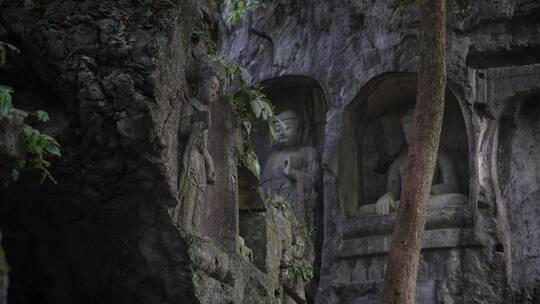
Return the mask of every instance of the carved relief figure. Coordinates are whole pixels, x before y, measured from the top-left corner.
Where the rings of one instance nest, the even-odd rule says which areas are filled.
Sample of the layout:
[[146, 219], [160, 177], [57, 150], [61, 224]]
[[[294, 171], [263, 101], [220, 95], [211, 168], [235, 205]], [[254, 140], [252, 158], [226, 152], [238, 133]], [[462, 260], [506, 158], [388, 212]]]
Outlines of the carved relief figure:
[[265, 197], [270, 198], [277, 196], [281, 197], [290, 203], [293, 211], [298, 220], [304, 221], [311, 230], [314, 226], [314, 211], [317, 195], [315, 191], [315, 185], [319, 178], [320, 172], [318, 153], [313, 147], [306, 146], [302, 146], [300, 142], [302, 131], [302, 125], [299, 115], [293, 111], [285, 111], [276, 116], [276, 120], [275, 127], [277, 135], [277, 141], [274, 148], [265, 166], [262, 174], [261, 183], [262, 191]]
[[[455, 207], [463, 205], [467, 199], [463, 194], [459, 194], [457, 172], [451, 157], [442, 151], [439, 151], [438, 158], [431, 190], [430, 197], [428, 201], [428, 208], [432, 209], [448, 207]], [[363, 206], [359, 209], [359, 214], [388, 214], [392, 211], [396, 211], [399, 205], [399, 199], [401, 192], [401, 185], [407, 169], [407, 148], [405, 148], [393, 162], [388, 169], [387, 176], [386, 192], [377, 200], [376, 204], [372, 204]], [[413, 110], [411, 110], [402, 117], [401, 122], [403, 134], [407, 145], [409, 144], [411, 130], [413, 119]]]
[[[286, 200], [290, 205], [292, 212], [300, 224], [305, 224], [310, 231], [315, 227], [314, 218], [317, 195], [315, 191], [315, 186], [320, 174], [319, 160], [317, 151], [312, 147], [301, 145], [302, 129], [302, 121], [295, 111], [285, 111], [276, 116], [275, 126], [277, 137], [277, 141], [271, 154], [264, 168], [261, 180], [261, 186], [264, 197], [269, 198], [280, 197]], [[291, 245], [295, 245], [292, 253], [281, 252], [281, 265], [289, 265], [291, 257], [287, 254], [292, 254], [295, 258], [299, 258], [309, 264], [313, 264], [314, 256], [313, 245], [310, 239], [305, 236], [293, 232]], [[301, 277], [294, 277], [283, 281], [283, 285], [286, 296], [282, 299], [282, 303], [299, 303], [305, 300], [305, 283]], [[283, 267], [281, 275], [287, 279], [287, 267]]]
[[209, 108], [212, 103], [217, 100], [219, 93], [219, 80], [214, 70], [207, 63], [198, 73], [198, 98], [192, 98], [185, 105], [180, 119], [179, 134], [179, 142], [186, 142], [182, 155], [181, 165], [182, 169], [179, 175], [179, 190], [180, 192], [179, 203], [174, 209], [173, 220], [176, 225], [189, 231], [200, 230], [200, 216], [204, 209], [203, 203], [206, 201], [206, 188], [208, 184], [214, 184], [215, 180], [215, 171], [212, 158], [207, 149], [207, 132], [210, 117]]

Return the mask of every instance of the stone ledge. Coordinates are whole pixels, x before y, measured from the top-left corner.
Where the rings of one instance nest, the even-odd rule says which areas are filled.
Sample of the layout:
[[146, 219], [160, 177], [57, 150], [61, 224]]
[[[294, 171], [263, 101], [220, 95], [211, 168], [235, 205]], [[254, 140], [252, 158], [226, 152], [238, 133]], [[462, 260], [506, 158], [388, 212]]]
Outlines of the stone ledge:
[[[338, 247], [337, 258], [347, 258], [385, 254], [389, 252], [391, 241], [391, 234], [385, 235], [364, 237], [342, 241]], [[466, 245], [478, 245], [474, 240], [474, 233], [473, 229], [442, 229], [436, 230], [425, 231], [422, 245], [422, 249], [437, 249], [458, 247]]]
[[[372, 215], [356, 216], [345, 220], [343, 228], [343, 239], [355, 239], [359, 237], [387, 235], [392, 233], [394, 224], [396, 219], [396, 212], [389, 215]], [[455, 208], [445, 208], [428, 210], [425, 229], [426, 231], [431, 230], [454, 228], [468, 228], [473, 226], [473, 218], [469, 208], [453, 207]]]
[[[378, 303], [383, 289], [384, 281], [382, 280], [372, 280], [359, 283], [335, 283], [331, 285], [332, 289], [336, 296], [338, 296], [342, 304], [356, 303], [373, 304]], [[439, 303], [438, 299], [452, 297], [457, 297], [456, 293], [459, 291], [459, 287], [462, 282], [458, 280], [450, 279], [444, 279], [440, 280], [418, 280], [416, 287], [416, 303]]]

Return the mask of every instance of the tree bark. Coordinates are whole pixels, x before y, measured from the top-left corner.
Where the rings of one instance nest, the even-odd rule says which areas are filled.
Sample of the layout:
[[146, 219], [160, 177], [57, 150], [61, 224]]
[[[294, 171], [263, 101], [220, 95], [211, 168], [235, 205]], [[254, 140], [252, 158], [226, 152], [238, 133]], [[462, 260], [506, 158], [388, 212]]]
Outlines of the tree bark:
[[444, 111], [444, 104], [446, 81], [446, 52], [445, 48], [446, 32], [446, 0], [420, 0], [421, 20], [418, 42], [420, 59], [418, 75], [417, 96], [411, 142], [409, 148], [407, 164], [407, 171], [403, 183], [400, 197], [401, 201], [393, 234], [391, 249], [389, 254], [382, 299], [382, 304], [415, 304], [415, 298], [417, 271], [426, 216], [427, 202], [429, 196], [434, 171], [436, 164]]

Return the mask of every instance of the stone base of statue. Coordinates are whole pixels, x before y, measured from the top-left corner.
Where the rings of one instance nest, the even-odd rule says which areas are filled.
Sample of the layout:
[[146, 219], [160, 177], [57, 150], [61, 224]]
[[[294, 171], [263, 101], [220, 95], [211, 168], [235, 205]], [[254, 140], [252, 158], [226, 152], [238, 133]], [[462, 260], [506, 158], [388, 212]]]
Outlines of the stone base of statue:
[[[447, 208], [462, 207], [467, 203], [467, 198], [465, 195], [457, 193], [453, 193], [449, 194], [445, 194], [437, 195], [430, 196], [428, 200], [427, 207], [429, 210], [436, 209]], [[358, 211], [358, 215], [372, 215], [377, 214], [375, 204], [369, 204], [360, 207]], [[399, 205], [400, 201], [396, 201], [396, 206]]]
[[[474, 258], [475, 251], [481, 246], [481, 242], [474, 233], [472, 214], [469, 209], [463, 204], [465, 196], [457, 194], [451, 194], [438, 197], [433, 197], [427, 217], [418, 274], [416, 303], [421, 304], [450, 303], [462, 303], [458, 301], [448, 302], [444, 299], [459, 299], [463, 282], [465, 282], [463, 267]], [[395, 223], [396, 212], [386, 215], [360, 215], [345, 220], [343, 227], [343, 236], [336, 252], [331, 291], [333, 302], [342, 304], [353, 303], [375, 304], [379, 302], [382, 289], [388, 253], [390, 249], [393, 227]], [[455, 203], [454, 207], [449, 207], [449, 203]]]

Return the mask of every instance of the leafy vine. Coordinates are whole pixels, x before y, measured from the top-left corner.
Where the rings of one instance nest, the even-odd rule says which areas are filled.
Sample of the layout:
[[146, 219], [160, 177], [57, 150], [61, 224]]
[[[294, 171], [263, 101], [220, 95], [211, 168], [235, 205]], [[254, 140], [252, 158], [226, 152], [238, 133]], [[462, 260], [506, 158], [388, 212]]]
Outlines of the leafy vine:
[[265, 6], [262, 0], [218, 0], [218, 4], [225, 5], [229, 8], [228, 13], [226, 19], [227, 23], [234, 25], [244, 20], [247, 15], [247, 11], [253, 11], [257, 9]]
[[[41, 175], [41, 182], [47, 179], [55, 183], [57, 183], [49, 170], [50, 164], [45, 158], [47, 156], [61, 156], [60, 145], [53, 137], [42, 133], [28, 124], [23, 123], [21, 127], [21, 133], [23, 137], [25, 155], [18, 158], [12, 168], [10, 181], [14, 181], [18, 179], [23, 169], [29, 167], [38, 171]], [[12, 103], [13, 99], [12, 95], [14, 92], [13, 88], [4, 85], [0, 85], [0, 120], [10, 119], [16, 117], [23, 121], [29, 117], [33, 117], [38, 123], [43, 123], [49, 121], [49, 116], [47, 112], [40, 110], [33, 112], [25, 111], [14, 107]], [[8, 43], [0, 41], [0, 68], [5, 64], [7, 49], [17, 52], [20, 52], [16, 47]], [[3, 181], [5, 187], [8, 183], [7, 181]]]
[[217, 62], [223, 67], [225, 76], [224, 85], [224, 89], [233, 83], [239, 89], [234, 93], [225, 95], [230, 104], [234, 107], [240, 121], [241, 134], [240, 163], [250, 170], [258, 177], [261, 171], [259, 163], [250, 143], [251, 135], [256, 125], [258, 120], [265, 122], [268, 128], [271, 142], [275, 142], [276, 134], [274, 126], [275, 119], [274, 108], [271, 102], [261, 90], [261, 87], [257, 85], [251, 85], [252, 77], [246, 69], [238, 65], [231, 64], [223, 57], [215, 57]]

